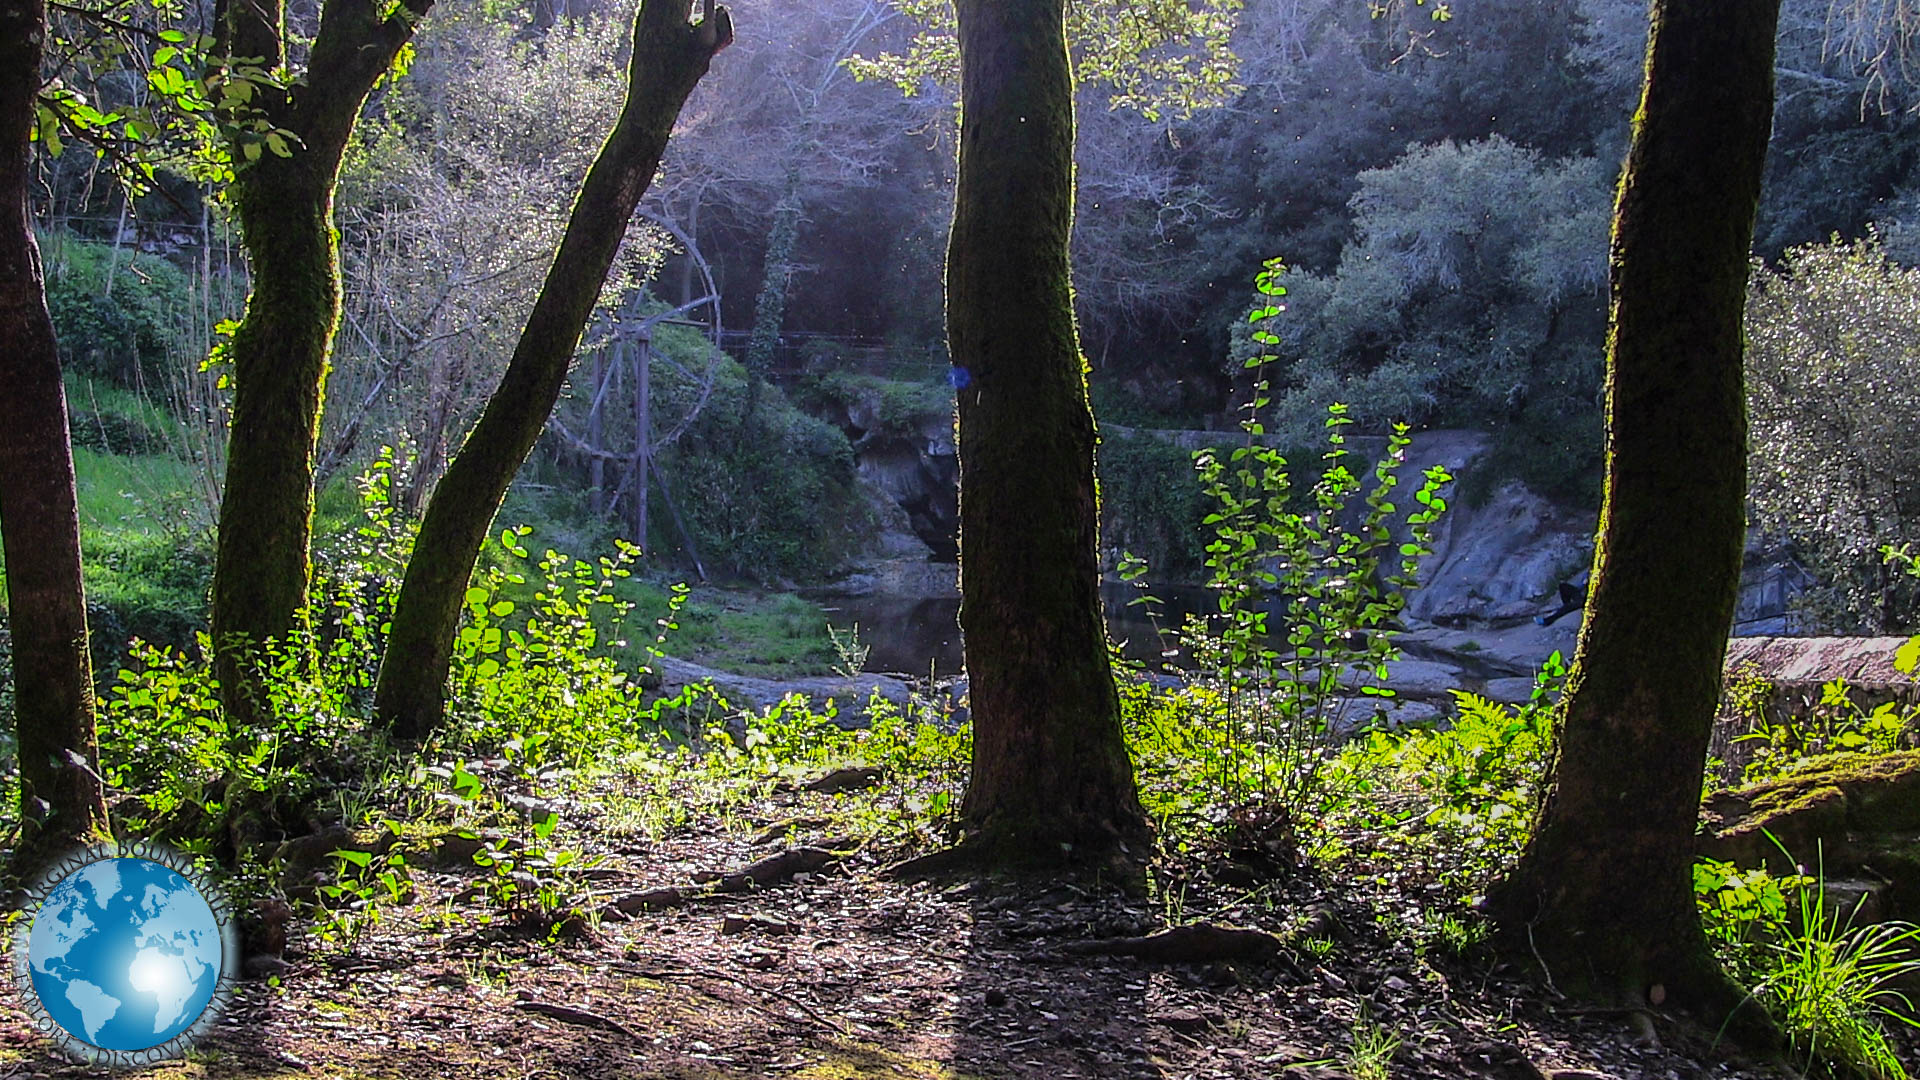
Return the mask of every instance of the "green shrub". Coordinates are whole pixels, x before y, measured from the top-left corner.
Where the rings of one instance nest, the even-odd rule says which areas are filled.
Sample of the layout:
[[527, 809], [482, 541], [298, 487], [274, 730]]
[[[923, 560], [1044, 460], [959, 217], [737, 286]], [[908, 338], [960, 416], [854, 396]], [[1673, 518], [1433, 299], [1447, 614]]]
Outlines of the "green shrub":
[[1456, 715], [1446, 728], [1369, 732], [1341, 748], [1328, 784], [1343, 796], [1330, 810], [1330, 818], [1341, 826], [1372, 831], [1382, 845], [1404, 857], [1409, 869], [1420, 865], [1459, 899], [1471, 897], [1517, 856], [1529, 834], [1542, 780], [1547, 773], [1555, 710], [1567, 670], [1556, 652], [1538, 672], [1532, 700], [1515, 708], [1462, 691], [1456, 691]]
[[833, 371], [805, 377], [796, 390], [797, 402], [816, 411], [872, 413], [872, 422], [861, 436], [918, 441], [923, 426], [930, 422], [950, 423], [954, 406], [953, 390], [943, 381], [900, 380], [846, 371]]
[[1755, 267], [1746, 306], [1748, 403], [1751, 425], [1750, 493], [1760, 524], [1785, 534], [1821, 579], [1799, 599], [1803, 610], [1817, 623], [1843, 633], [1908, 631], [1920, 625], [1920, 582], [1887, 564], [1882, 549], [1920, 540], [1920, 443], [1911, 436], [1920, 426], [1920, 269], [1902, 267], [1889, 260], [1876, 237], [1795, 248], [1775, 268]]
[[[1203, 675], [1200, 688], [1123, 712], [1131, 730], [1146, 803], [1162, 822], [1207, 829], [1231, 822], [1236, 829], [1263, 835], [1283, 849], [1326, 806], [1333, 749], [1374, 711], [1354, 703], [1391, 699], [1392, 692], [1377, 684], [1398, 652], [1391, 642], [1420, 558], [1431, 551], [1432, 526], [1447, 505], [1438, 490], [1452, 478], [1440, 466], [1429, 468], [1404, 513], [1392, 501], [1409, 440], [1404, 425], [1397, 426], [1367, 485], [1350, 467], [1342, 429], [1351, 422], [1343, 405], [1330, 405], [1324, 426], [1327, 445], [1320, 476], [1301, 493], [1285, 455], [1259, 442], [1267, 433], [1257, 418], [1268, 403], [1264, 368], [1274, 357], [1262, 354], [1246, 361], [1257, 373], [1241, 445], [1229, 451], [1203, 450], [1194, 454], [1200, 487], [1214, 508], [1203, 521], [1214, 533], [1207, 547], [1208, 587], [1218, 596], [1217, 618], [1190, 617], [1180, 641]], [[1280, 341], [1270, 328], [1279, 311], [1281, 265], [1275, 260], [1255, 283], [1270, 302], [1250, 313], [1254, 342], [1270, 348]], [[1138, 583], [1147, 568], [1136, 556], [1123, 558], [1122, 578]], [[1145, 594], [1136, 601], [1154, 615], [1157, 602]], [[1406, 538], [1396, 540], [1392, 527], [1397, 518]]]
[[[1197, 410], [1180, 408], [1186, 402], [1145, 401], [1114, 379], [1089, 376], [1088, 384], [1089, 399], [1097, 422], [1101, 425], [1103, 437], [1115, 426], [1150, 429], [1193, 430], [1205, 427], [1205, 419]], [[1190, 393], [1183, 385], [1183, 399]]]
[[866, 704], [868, 723], [852, 730], [836, 724], [834, 702], [810, 703], [796, 694], [767, 709], [748, 714], [737, 732], [715, 723], [703, 731], [704, 754], [692, 766], [704, 772], [710, 782], [756, 785], [776, 778], [791, 781], [816, 777], [827, 767], [870, 766], [881, 768], [885, 790], [858, 805], [849, 827], [858, 834], [929, 847], [959, 816], [961, 795], [971, 762], [972, 736], [969, 724], [954, 724], [939, 709], [919, 704], [903, 709], [875, 694]]
[[[187, 343], [197, 341], [195, 292], [191, 277], [166, 259], [132, 250], [78, 239], [66, 234], [52, 233], [41, 236], [43, 257], [47, 270], [47, 297], [63, 359], [70, 370], [97, 376], [126, 387], [166, 387], [172, 370], [194, 347]], [[106, 293], [111, 264], [112, 292]]]
[[[852, 448], [839, 428], [797, 410], [777, 387], [766, 384], [751, 392], [745, 369], [725, 355], [719, 359], [710, 389], [703, 387], [709, 353], [705, 340], [685, 327], [663, 326], [656, 331], [651, 390], [655, 438], [678, 434], [659, 449], [655, 460], [673, 495], [671, 508], [655, 488], [649, 522], [651, 536], [638, 541], [649, 553], [682, 549], [683, 541], [671, 511], [676, 509], [697, 554], [707, 567], [762, 582], [818, 580], [840, 570], [846, 553], [866, 541], [869, 522], [855, 482]], [[586, 403], [577, 397], [567, 403], [569, 427], [583, 431]]]
[[1103, 544], [1135, 553], [1145, 559], [1162, 581], [1191, 581], [1204, 576], [1208, 531], [1203, 521], [1210, 509], [1210, 501], [1195, 479], [1192, 454], [1176, 444], [1147, 435], [1104, 435], [1097, 454]]
[[[1480, 141], [1413, 146], [1389, 167], [1360, 172], [1351, 202], [1354, 235], [1331, 273], [1288, 272], [1289, 301], [1273, 324], [1289, 368], [1278, 377], [1273, 427], [1291, 445], [1307, 443], [1330, 402], [1348, 402], [1363, 431], [1378, 432], [1395, 420], [1421, 425], [1467, 425], [1492, 432], [1495, 440], [1480, 470], [1492, 481], [1520, 477], [1537, 489], [1597, 501], [1605, 321], [1605, 260], [1611, 165], [1593, 157], [1552, 161], [1496, 135]], [[1268, 350], [1240, 326], [1232, 332], [1235, 358]]]
[[1733, 738], [1742, 766], [1741, 783], [1756, 783], [1789, 774], [1816, 756], [1848, 752], [1880, 754], [1914, 746], [1920, 708], [1887, 701], [1868, 710], [1856, 703], [1843, 679], [1824, 683], [1820, 701], [1805, 711], [1778, 715], [1764, 705], [1765, 682], [1732, 696], [1736, 721], [1744, 730]]
[[109, 610], [124, 633], [114, 643], [122, 645], [127, 637], [139, 637], [151, 643], [182, 647], [192, 644], [194, 631], [205, 625], [206, 598], [212, 571], [212, 545], [209, 537], [199, 534], [146, 533], [89, 527], [82, 532], [89, 603]]
[[[617, 642], [605, 637], [606, 628], [619, 624], [632, 604], [617, 597], [614, 584], [627, 576], [639, 549], [623, 542], [613, 556], [581, 560], [548, 548], [532, 562], [539, 575], [531, 598], [521, 604], [506, 596], [506, 586], [525, 583], [522, 576], [495, 565], [480, 572], [465, 595], [466, 614], [455, 641], [444, 744], [462, 752], [483, 752], [513, 743], [519, 756], [536, 766], [554, 760], [574, 767], [595, 754], [619, 750], [650, 733], [639, 687], [611, 654]], [[531, 554], [522, 543], [531, 530], [523, 526], [503, 532], [497, 542], [507, 552], [525, 561]], [[684, 601], [684, 585], [675, 595], [674, 613]]]
[[[1910, 676], [1920, 676], [1920, 634], [1912, 637], [1898, 649], [1894, 661], [1897, 669]], [[1909, 575], [1920, 578], [1920, 556], [1916, 556], [1904, 546], [1897, 549], [1890, 546], [1882, 546], [1882, 556], [1891, 565], [1903, 567]]]
[[1920, 928], [1898, 921], [1855, 927], [1853, 913], [1828, 910], [1824, 876], [1773, 876], [1765, 868], [1742, 870], [1728, 863], [1703, 859], [1694, 867], [1694, 887], [1704, 929], [1718, 956], [1733, 978], [1747, 985], [1785, 1030], [1793, 1048], [1806, 1064], [1831, 1063], [1848, 1073], [1880, 1080], [1905, 1080], [1908, 1074], [1886, 1035], [1886, 1022], [1917, 1026], [1912, 1002], [1895, 984], [1920, 972]]

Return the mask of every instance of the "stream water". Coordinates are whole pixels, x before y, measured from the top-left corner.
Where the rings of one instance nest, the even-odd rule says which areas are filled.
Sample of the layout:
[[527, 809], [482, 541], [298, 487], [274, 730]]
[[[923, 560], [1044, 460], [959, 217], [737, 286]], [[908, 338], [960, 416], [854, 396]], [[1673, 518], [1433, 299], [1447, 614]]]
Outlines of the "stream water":
[[[838, 597], [816, 597], [834, 626], [844, 629], [857, 623], [860, 640], [871, 647], [865, 669], [925, 676], [930, 670], [935, 677], [956, 675], [962, 670], [962, 641], [958, 621], [959, 598], [907, 598], [880, 596]], [[1153, 624], [1140, 607], [1129, 604], [1141, 593], [1131, 585], [1104, 582], [1101, 592], [1109, 633], [1128, 657], [1148, 661], [1159, 661], [1161, 648]], [[1147, 589], [1161, 601], [1159, 624], [1171, 645], [1187, 614], [1217, 611], [1215, 595], [1203, 586], [1159, 585]]]
[[[962, 638], [958, 624], [959, 599], [875, 596], [816, 596], [832, 625], [843, 630], [857, 624], [859, 640], [870, 647], [865, 670], [910, 675], [944, 677], [959, 674], [963, 669]], [[1180, 656], [1162, 658], [1160, 640], [1142, 608], [1131, 603], [1141, 594], [1134, 586], [1106, 581], [1100, 591], [1110, 637], [1121, 644], [1124, 655], [1153, 664], [1167, 658], [1178, 666], [1190, 666]], [[1159, 626], [1169, 647], [1176, 644], [1176, 632], [1188, 615], [1217, 612], [1216, 594], [1202, 586], [1160, 584], [1146, 589], [1160, 600]], [[1441, 661], [1462, 670], [1464, 687], [1475, 690], [1487, 679], [1514, 674], [1480, 662], [1476, 657], [1458, 653], [1434, 651], [1413, 641], [1401, 646], [1406, 657]], [[1269, 625], [1276, 630], [1282, 625], [1277, 611], [1270, 611]]]

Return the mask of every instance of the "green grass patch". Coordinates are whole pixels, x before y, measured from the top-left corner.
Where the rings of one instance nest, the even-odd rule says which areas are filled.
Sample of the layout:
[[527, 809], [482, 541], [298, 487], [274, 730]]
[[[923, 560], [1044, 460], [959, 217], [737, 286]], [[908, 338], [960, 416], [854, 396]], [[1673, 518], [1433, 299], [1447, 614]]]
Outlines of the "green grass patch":
[[167, 454], [120, 455], [75, 446], [75, 471], [82, 528], [152, 535], [174, 534], [187, 525], [196, 481], [195, 466]]
[[133, 636], [182, 646], [204, 625], [206, 597], [211, 575], [212, 541], [209, 526], [196, 511], [194, 466], [167, 455], [121, 456], [76, 447], [74, 453], [81, 523], [83, 574], [97, 643], [117, 647]]
[[[769, 593], [697, 587], [678, 617], [679, 631], [666, 642], [668, 655], [733, 672], [769, 679], [830, 674], [837, 657], [827, 630], [829, 618], [819, 606], [791, 593]], [[649, 628], [666, 608], [667, 590], [646, 583], [632, 586], [635, 605], [629, 625], [637, 629]]]

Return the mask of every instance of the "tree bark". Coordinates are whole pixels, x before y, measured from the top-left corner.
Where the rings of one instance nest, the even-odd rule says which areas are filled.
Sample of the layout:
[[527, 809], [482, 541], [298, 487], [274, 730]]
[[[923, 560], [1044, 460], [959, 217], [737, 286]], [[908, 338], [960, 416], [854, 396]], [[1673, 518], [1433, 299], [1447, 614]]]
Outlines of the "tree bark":
[[7, 406], [0, 418], [0, 530], [12, 640], [17, 742], [24, 833], [13, 854], [13, 869], [23, 876], [60, 846], [105, 833], [107, 816], [98, 775], [94, 709], [75, 483], [64, 392], [54, 330], [45, 300], [44, 275], [29, 213], [30, 141], [47, 27], [44, 0], [11, 0], [0, 7], [0, 343], [0, 382]]
[[583, 331], [638, 202], [652, 180], [681, 107], [717, 52], [732, 41], [730, 15], [704, 0], [702, 22], [690, 25], [691, 0], [644, 0], [635, 22], [627, 97], [614, 128], [589, 170], [550, 269], [498, 389], [432, 494], [401, 589], [375, 693], [375, 717], [399, 739], [416, 740], [428, 736], [440, 721], [459, 613], [474, 564], [510, 482], [530, 452], [556, 402]]
[[[740, 426], [741, 437], [745, 439], [757, 407], [761, 383], [770, 379], [785, 318], [785, 309], [793, 271], [792, 260], [803, 216], [798, 167], [790, 166], [786, 172], [782, 195], [775, 209], [764, 259], [762, 283], [756, 299], [754, 321], [745, 360], [748, 386], [743, 422]], [[645, 543], [644, 536], [635, 542]]]
[[947, 327], [958, 402], [962, 623], [975, 731], [971, 775], [963, 809], [971, 846], [990, 862], [1025, 863], [1144, 855], [1148, 833], [1123, 739], [1098, 590], [1095, 434], [1074, 318], [1068, 249], [1073, 217], [1073, 82], [1065, 39], [1063, 0], [959, 0], [962, 112], [956, 201], [947, 260]]
[[[1779, 0], [1656, 0], [1644, 91], [1616, 207], [1611, 258], [1612, 307], [1607, 376], [1606, 482], [1587, 612], [1559, 727], [1553, 770], [1533, 835], [1512, 875], [1489, 898], [1518, 959], [1541, 962], [1564, 993], [1636, 1008], [1664, 1000], [1716, 1023], [1732, 1014], [1742, 997], [1718, 971], [1701, 932], [1690, 881], [1701, 781], [1742, 562], [1746, 465], [1742, 321], [1752, 230], [1772, 112], [1772, 61]], [[1756, 1008], [1735, 1019], [1751, 1033], [1763, 1030]]]
[[[387, 15], [378, 0], [327, 0], [304, 79], [278, 95], [259, 87], [261, 118], [292, 135], [284, 157], [256, 146], [257, 160], [247, 160], [245, 138], [231, 143], [236, 172], [231, 191], [254, 284], [243, 317], [228, 346], [234, 389], [227, 466], [218, 525], [210, 620], [216, 670], [229, 719], [245, 727], [265, 720], [264, 691], [251, 670], [264, 643], [287, 635], [307, 597], [314, 461], [329, 354], [339, 315], [340, 279], [331, 205], [341, 159], [367, 95], [405, 43], [433, 0], [406, 0]], [[220, 54], [279, 70], [285, 64], [281, 0], [223, 0], [217, 13]]]

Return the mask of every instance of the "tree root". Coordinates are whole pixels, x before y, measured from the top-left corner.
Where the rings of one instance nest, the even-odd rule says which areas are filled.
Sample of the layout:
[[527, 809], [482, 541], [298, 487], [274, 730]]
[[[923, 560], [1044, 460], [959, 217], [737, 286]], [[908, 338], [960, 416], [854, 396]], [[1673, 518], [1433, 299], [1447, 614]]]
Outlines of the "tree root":
[[823, 793], [836, 793], [863, 789], [876, 783], [883, 777], [883, 770], [877, 767], [861, 766], [836, 769], [801, 786], [802, 790]]
[[1203, 963], [1223, 961], [1263, 959], [1277, 953], [1284, 943], [1277, 937], [1264, 931], [1196, 923], [1143, 936], [1074, 942], [1060, 946], [1060, 951], [1077, 955], [1107, 955], [1128, 956], [1159, 963]]
[[1145, 892], [1145, 869], [1139, 855], [1118, 841], [1109, 847], [1074, 849], [1071, 855], [1062, 854], [1049, 858], [1032, 856], [1023, 848], [1012, 849], [996, 844], [987, 833], [973, 833], [957, 844], [900, 862], [879, 872], [882, 880], [905, 881], [938, 881], [970, 876], [1034, 874], [1056, 879], [1064, 875], [1084, 883], [1090, 881], [1135, 895]]
[[780, 990], [758, 986], [744, 978], [719, 971], [705, 968], [653, 968], [629, 962], [616, 962], [611, 967], [644, 978], [663, 980], [692, 977], [713, 979], [739, 986], [753, 993], [764, 994], [782, 1001], [798, 1010], [820, 1025], [829, 1029], [844, 1037], [850, 1034], [844, 1025], [822, 1013], [807, 1002]]
[[660, 911], [682, 907], [708, 896], [736, 894], [772, 886], [791, 879], [798, 874], [817, 872], [840, 860], [841, 854], [825, 848], [803, 846], [792, 848], [729, 873], [705, 872], [695, 875], [696, 884], [659, 888], [627, 895], [610, 902], [603, 910], [607, 913], [629, 916], [649, 911]]
[[639, 892], [618, 898], [607, 905], [607, 911], [616, 911], [622, 915], [633, 915], [649, 911], [661, 911], [681, 907], [691, 903], [698, 893], [677, 887], [666, 887]]
[[538, 1000], [526, 991], [521, 991], [514, 1008], [534, 1013], [569, 1024], [614, 1031], [636, 1042], [642, 1041], [640, 1034], [618, 1020], [585, 1010]]
[[821, 847], [802, 846], [792, 848], [751, 864], [734, 873], [719, 875], [716, 889], [721, 892], [744, 892], [756, 886], [765, 887], [790, 879], [797, 874], [817, 872], [840, 858], [832, 851]]
[[908, 859], [882, 870], [879, 875], [882, 879], [900, 881], [920, 881], [945, 879], [971, 874], [985, 869], [986, 862], [978, 848], [962, 845], [939, 849], [927, 854]]

